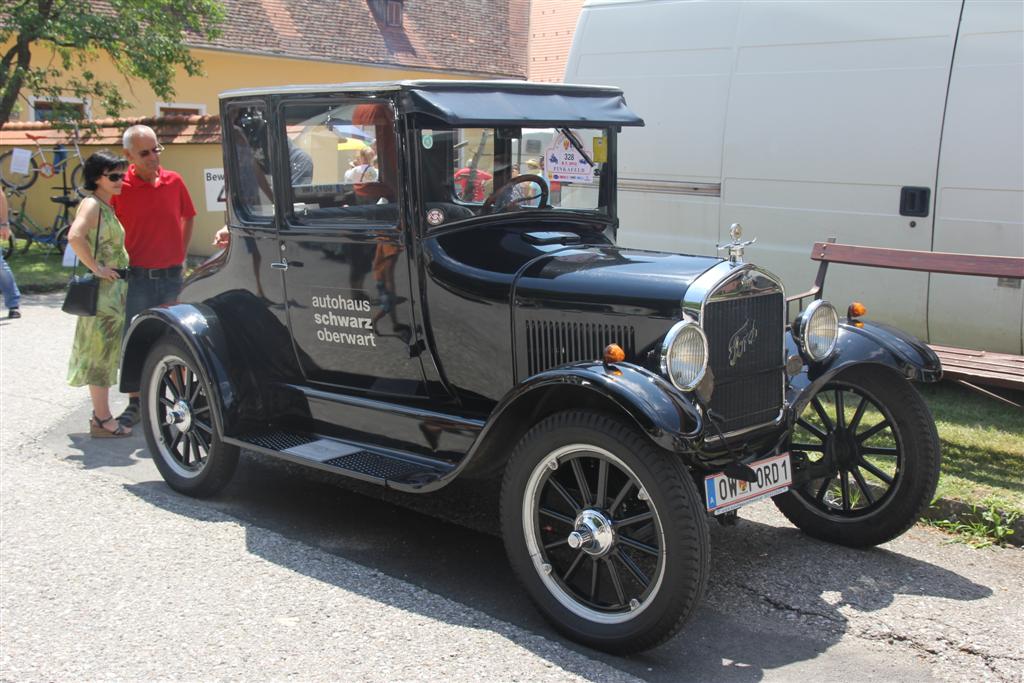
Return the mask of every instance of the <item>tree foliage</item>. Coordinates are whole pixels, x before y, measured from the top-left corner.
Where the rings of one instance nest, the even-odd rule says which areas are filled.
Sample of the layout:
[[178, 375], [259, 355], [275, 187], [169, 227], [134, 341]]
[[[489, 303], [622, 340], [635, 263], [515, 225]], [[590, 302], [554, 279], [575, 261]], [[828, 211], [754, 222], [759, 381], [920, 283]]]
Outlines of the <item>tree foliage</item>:
[[100, 79], [92, 69], [104, 54], [122, 76], [147, 82], [161, 100], [173, 100], [173, 82], [178, 66], [190, 76], [202, 75], [202, 63], [193, 56], [185, 42], [187, 37], [206, 42], [216, 38], [225, 13], [220, 0], [6, 0], [0, 14], [0, 124], [8, 121], [19, 98], [27, 100], [27, 93], [52, 101], [56, 116], [65, 119], [79, 119], [78, 108], [59, 105], [60, 98], [90, 99], [94, 114], [100, 107], [109, 116], [118, 117], [129, 103], [116, 82]]

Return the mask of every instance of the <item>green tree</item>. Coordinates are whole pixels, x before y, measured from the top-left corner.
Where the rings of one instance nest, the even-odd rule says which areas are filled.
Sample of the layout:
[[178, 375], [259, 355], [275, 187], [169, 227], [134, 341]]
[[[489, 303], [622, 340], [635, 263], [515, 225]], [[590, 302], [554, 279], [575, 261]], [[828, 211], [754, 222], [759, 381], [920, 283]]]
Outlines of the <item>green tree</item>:
[[58, 105], [60, 97], [91, 99], [94, 113], [98, 104], [108, 116], [118, 117], [128, 103], [115, 82], [100, 80], [91, 69], [104, 53], [123, 76], [146, 82], [162, 100], [174, 99], [173, 79], [178, 66], [191, 76], [202, 75], [202, 63], [192, 55], [184, 41], [189, 38], [205, 42], [217, 37], [225, 13], [220, 0], [12, 0], [6, 0], [0, 12], [0, 124], [7, 122], [20, 96], [28, 93], [53, 101], [55, 116], [67, 119], [80, 118], [76, 108]]

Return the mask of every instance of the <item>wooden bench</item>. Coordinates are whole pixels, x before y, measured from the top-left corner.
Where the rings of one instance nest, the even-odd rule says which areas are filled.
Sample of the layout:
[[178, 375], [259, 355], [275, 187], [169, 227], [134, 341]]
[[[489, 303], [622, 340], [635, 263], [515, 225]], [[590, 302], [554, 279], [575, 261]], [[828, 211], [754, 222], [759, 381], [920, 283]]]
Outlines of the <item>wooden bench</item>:
[[[1024, 279], [1024, 258], [1014, 257], [918, 251], [839, 244], [832, 237], [829, 241], [814, 243], [810, 259], [821, 262], [813, 285], [808, 291], [787, 298], [787, 303], [802, 306], [803, 299], [821, 298], [828, 266], [832, 263], [948, 274]], [[941, 360], [945, 377], [961, 383], [971, 388], [1004, 401], [1005, 397], [987, 391], [976, 385], [981, 384], [1024, 391], [1024, 356], [934, 345], [930, 345]]]

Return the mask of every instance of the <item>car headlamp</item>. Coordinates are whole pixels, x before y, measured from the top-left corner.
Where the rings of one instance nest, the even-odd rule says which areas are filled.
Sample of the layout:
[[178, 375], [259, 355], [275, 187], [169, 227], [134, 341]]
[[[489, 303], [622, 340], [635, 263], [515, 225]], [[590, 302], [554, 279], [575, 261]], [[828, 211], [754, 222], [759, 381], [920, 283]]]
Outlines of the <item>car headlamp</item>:
[[827, 359], [834, 352], [838, 337], [838, 315], [833, 305], [826, 300], [817, 300], [810, 304], [798, 317], [794, 324], [794, 335], [800, 344], [802, 350], [811, 361], [821, 361]]
[[684, 320], [675, 324], [666, 335], [662, 345], [661, 358], [661, 371], [672, 383], [677, 388], [684, 391], [691, 391], [700, 383], [707, 369], [709, 353], [706, 335], [698, 324], [691, 320]]

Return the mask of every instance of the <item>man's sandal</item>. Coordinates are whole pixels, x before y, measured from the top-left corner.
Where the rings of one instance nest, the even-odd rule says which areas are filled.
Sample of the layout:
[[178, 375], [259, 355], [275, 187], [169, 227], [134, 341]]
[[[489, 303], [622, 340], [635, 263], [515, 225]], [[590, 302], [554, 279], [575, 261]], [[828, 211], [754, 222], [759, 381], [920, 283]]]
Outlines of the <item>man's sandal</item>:
[[[90, 430], [90, 436], [93, 438], [123, 438], [131, 435], [131, 431], [126, 431], [125, 426], [118, 422], [111, 416], [105, 419], [101, 419], [93, 413], [92, 417], [89, 424]], [[104, 425], [114, 420], [118, 427], [113, 431], [107, 430]]]
[[131, 427], [139, 423], [141, 418], [141, 413], [139, 403], [129, 403], [125, 409], [117, 418], [119, 423], [127, 427]]

